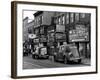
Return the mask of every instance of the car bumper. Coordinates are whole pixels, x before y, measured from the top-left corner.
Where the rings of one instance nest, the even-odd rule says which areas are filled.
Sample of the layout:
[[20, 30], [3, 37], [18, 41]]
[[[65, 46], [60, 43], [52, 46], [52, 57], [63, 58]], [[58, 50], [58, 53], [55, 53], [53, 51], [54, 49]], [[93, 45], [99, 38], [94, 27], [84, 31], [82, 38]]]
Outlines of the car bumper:
[[48, 55], [37, 55], [41, 58], [48, 58]]
[[68, 60], [72, 61], [76, 61], [82, 59], [82, 57], [77, 57], [79, 58], [71, 58]]

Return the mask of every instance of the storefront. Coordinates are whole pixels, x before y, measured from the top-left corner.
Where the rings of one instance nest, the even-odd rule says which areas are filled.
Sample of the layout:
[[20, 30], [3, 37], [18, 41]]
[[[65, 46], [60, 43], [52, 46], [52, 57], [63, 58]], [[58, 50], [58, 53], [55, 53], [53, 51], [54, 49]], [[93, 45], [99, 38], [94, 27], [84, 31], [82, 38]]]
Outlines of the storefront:
[[48, 31], [47, 36], [47, 40], [48, 38], [47, 43], [47, 44], [50, 48], [51, 50], [51, 54], [53, 54], [56, 50], [58, 46], [62, 45], [66, 42], [66, 38], [65, 27], [64, 25], [53, 25], [49, 27], [47, 33]]
[[80, 52], [80, 56], [81, 55], [84, 57], [89, 58], [90, 56], [90, 42], [89, 31], [89, 27], [85, 27], [87, 26], [81, 24], [77, 24], [75, 27], [75, 29], [69, 31], [69, 43], [75, 43], [77, 45], [78, 51]]

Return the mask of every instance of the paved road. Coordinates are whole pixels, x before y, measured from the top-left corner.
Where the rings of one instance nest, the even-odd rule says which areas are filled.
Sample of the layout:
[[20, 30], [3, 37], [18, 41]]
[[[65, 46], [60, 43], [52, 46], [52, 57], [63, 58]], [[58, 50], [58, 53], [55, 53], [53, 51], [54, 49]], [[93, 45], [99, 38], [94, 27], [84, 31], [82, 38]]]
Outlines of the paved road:
[[89, 61], [87, 64], [86, 62], [79, 64], [74, 63], [72, 64], [65, 64], [62, 62], [56, 62], [52, 61], [49, 59], [34, 59], [30, 56], [32, 55], [28, 56], [25, 56], [23, 59], [23, 69], [34, 69], [38, 68], [36, 69], [45, 68], [51, 68], [64, 67], [77, 67], [81, 66], [79, 67], [84, 66], [90, 66], [90, 65]]

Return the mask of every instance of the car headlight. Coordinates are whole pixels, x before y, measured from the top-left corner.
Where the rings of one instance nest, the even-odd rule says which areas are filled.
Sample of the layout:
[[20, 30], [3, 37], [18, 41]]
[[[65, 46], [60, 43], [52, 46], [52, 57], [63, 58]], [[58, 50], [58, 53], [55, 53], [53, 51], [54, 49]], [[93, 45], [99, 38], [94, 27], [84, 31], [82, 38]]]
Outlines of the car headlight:
[[72, 57], [73, 57], [73, 56], [72, 52], [69, 52], [69, 56]]
[[35, 54], [35, 52], [31, 53], [34, 54]]

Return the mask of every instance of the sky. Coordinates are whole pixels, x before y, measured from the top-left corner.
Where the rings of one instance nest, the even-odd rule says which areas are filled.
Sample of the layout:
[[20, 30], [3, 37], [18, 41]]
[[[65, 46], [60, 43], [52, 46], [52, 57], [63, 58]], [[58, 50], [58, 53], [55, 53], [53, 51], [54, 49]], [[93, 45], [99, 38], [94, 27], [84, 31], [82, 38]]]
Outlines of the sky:
[[25, 10], [23, 13], [23, 19], [27, 17], [29, 18], [29, 21], [28, 22], [32, 21], [33, 19], [34, 21], [34, 15], [33, 15], [36, 11], [31, 10], [29, 11], [30, 10]]

